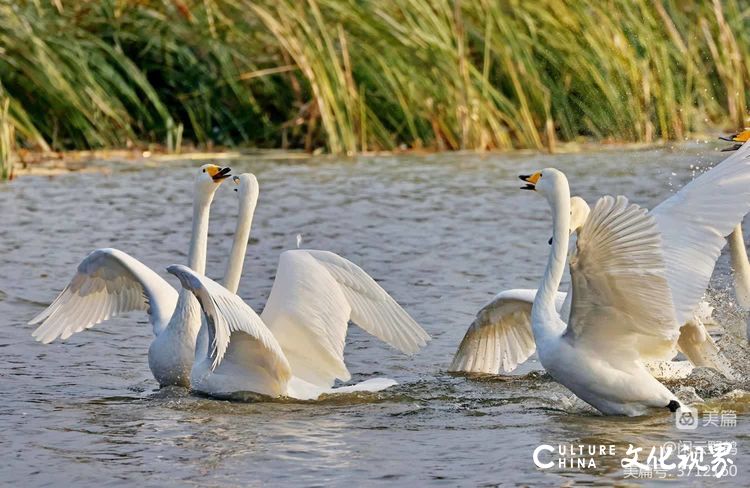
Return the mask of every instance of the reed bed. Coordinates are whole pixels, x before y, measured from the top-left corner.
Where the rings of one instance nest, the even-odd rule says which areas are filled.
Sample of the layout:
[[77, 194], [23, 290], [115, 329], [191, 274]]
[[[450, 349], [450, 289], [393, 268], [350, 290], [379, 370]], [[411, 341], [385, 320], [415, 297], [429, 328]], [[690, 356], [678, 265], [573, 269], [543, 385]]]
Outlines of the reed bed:
[[9, 108], [10, 100], [6, 97], [0, 97], [0, 181], [13, 178], [13, 171], [15, 156], [15, 127], [11, 122], [9, 116]]
[[318, 149], [347, 154], [392, 148], [491, 150], [517, 148], [554, 149], [555, 143], [583, 137], [622, 141], [678, 140], [713, 127], [737, 128], [748, 124], [747, 99], [750, 80], [750, 6], [740, 1], [612, 0], [593, 2], [494, 0], [188, 0], [18, 1], [0, 0], [0, 77], [9, 122], [22, 146], [59, 150], [157, 144], [178, 152], [183, 140], [199, 146], [246, 146]]

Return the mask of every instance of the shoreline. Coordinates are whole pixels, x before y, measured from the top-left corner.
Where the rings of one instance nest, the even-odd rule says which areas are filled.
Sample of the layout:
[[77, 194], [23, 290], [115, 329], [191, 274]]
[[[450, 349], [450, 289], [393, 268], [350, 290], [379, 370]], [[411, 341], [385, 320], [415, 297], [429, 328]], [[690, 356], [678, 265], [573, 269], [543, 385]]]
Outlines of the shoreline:
[[195, 160], [208, 161], [241, 159], [251, 157], [260, 157], [270, 159], [296, 161], [318, 158], [348, 158], [404, 155], [431, 155], [444, 153], [482, 155], [565, 154], [572, 154], [582, 152], [601, 152], [621, 150], [641, 150], [656, 149], [685, 144], [705, 144], [715, 141], [720, 144], [716, 137], [722, 131], [717, 131], [707, 135], [695, 134], [680, 141], [670, 140], [662, 140], [651, 142], [630, 142], [585, 140], [565, 142], [558, 142], [554, 151], [531, 149], [521, 149], [489, 151], [459, 150], [455, 151], [420, 149], [402, 149], [361, 152], [354, 155], [340, 155], [328, 153], [317, 150], [312, 153], [291, 149], [239, 148], [221, 148], [214, 150], [203, 150], [195, 148], [178, 153], [169, 153], [163, 148], [80, 150], [46, 152], [23, 149], [18, 151], [11, 180], [23, 176], [52, 176], [74, 172], [110, 172], [112, 168], [104, 167], [98, 163], [115, 161], [119, 163], [157, 166], [162, 163]]

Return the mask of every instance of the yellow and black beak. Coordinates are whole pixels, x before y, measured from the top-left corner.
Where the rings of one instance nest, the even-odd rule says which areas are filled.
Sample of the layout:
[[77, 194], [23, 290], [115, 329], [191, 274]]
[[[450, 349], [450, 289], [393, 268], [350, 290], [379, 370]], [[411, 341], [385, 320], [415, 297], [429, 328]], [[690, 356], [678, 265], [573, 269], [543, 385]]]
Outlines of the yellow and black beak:
[[231, 176], [231, 168], [227, 167], [211, 166], [207, 169], [208, 174], [210, 175], [215, 182], [221, 181]]
[[527, 183], [526, 185], [519, 189], [526, 190], [535, 190], [535, 187], [538, 181], [542, 176], [541, 172], [536, 172], [530, 175], [519, 175], [519, 178], [523, 181]]
[[750, 139], [750, 129], [746, 129], [727, 137], [721, 136], [718, 139], [722, 140], [735, 143], [734, 145], [728, 148], [723, 149], [721, 152], [738, 150], [742, 145]]

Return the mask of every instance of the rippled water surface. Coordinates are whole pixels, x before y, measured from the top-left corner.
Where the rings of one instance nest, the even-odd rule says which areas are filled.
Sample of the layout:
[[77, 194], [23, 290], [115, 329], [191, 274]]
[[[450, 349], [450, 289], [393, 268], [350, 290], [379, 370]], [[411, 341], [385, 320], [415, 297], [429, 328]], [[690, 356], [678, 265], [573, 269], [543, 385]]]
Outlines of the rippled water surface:
[[[272, 285], [279, 252], [295, 247], [298, 233], [304, 247], [332, 250], [358, 263], [386, 288], [434, 338], [416, 357], [407, 358], [351, 327], [345, 357], [355, 380], [387, 375], [401, 385], [376, 395], [330, 399], [317, 403], [291, 402], [232, 403], [196, 397], [181, 389], [158, 390], [146, 363], [151, 331], [144, 314], [132, 313], [46, 347], [33, 341], [27, 321], [51, 301], [70, 279], [79, 261], [95, 247], [118, 247], [178, 283], [163, 271], [166, 265], [185, 262], [190, 229], [193, 163], [183, 162], [148, 167], [102, 162], [105, 173], [74, 173], [53, 177], [24, 177], [0, 187], [0, 315], [4, 323], [0, 331], [0, 481], [22, 485], [121, 484], [228, 486], [291, 483], [296, 485], [405, 484], [482, 485], [552, 485], [623, 481], [620, 461], [629, 443], [648, 448], [671, 440], [737, 441], [738, 477], [721, 480], [730, 487], [746, 484], [750, 454], [745, 376], [731, 385], [702, 370], [688, 380], [670, 385], [685, 399], [695, 390], [712, 408], [737, 410], [737, 427], [703, 427], [689, 432], [677, 430], [667, 412], [640, 419], [600, 417], [541, 372], [533, 360], [511, 378], [468, 378], [444, 372], [474, 313], [494, 294], [506, 288], [535, 287], [544, 270], [552, 220], [544, 199], [519, 189], [517, 174], [554, 165], [568, 174], [573, 192], [591, 201], [603, 193], [624, 194], [651, 208], [692, 177], [695, 165], [705, 167], [722, 158], [712, 143], [669, 150], [612, 151], [570, 155], [444, 155], [286, 161], [257, 157], [231, 162], [234, 173], [253, 171], [262, 188], [240, 293], [259, 312]], [[616, 444], [619, 456], [599, 458], [596, 469], [535, 469], [530, 455], [541, 444]], [[744, 319], [726, 289], [729, 273], [726, 256], [721, 257], [711, 288], [718, 315], [729, 331], [719, 340], [745, 372]], [[213, 200], [207, 274], [220, 279], [235, 223], [236, 196], [225, 183]], [[704, 479], [693, 477], [682, 481], [699, 486]]]

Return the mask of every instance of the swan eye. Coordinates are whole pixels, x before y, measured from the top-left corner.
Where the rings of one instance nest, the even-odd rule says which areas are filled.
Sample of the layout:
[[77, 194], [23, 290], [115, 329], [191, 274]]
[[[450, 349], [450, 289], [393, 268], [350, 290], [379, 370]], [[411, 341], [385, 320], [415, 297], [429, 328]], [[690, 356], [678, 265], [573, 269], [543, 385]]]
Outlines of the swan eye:
[[202, 172], [205, 173], [206, 173], [206, 169], [203, 169]]

